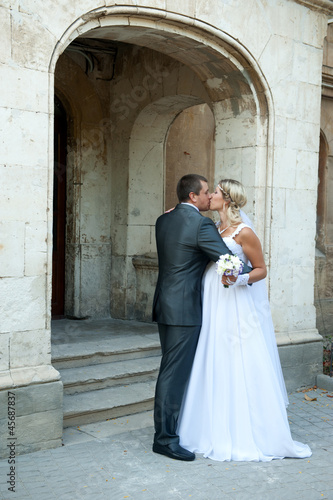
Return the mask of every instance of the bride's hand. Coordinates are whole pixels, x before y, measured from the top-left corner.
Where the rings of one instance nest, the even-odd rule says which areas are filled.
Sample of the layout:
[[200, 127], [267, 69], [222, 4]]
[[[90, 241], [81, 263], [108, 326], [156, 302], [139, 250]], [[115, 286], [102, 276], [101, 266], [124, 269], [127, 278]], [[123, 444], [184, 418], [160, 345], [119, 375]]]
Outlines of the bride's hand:
[[223, 275], [221, 281], [223, 285], [227, 285], [228, 286], [232, 285], [236, 282], [237, 278], [234, 276], [229, 276]]
[[174, 210], [175, 207], [174, 207], [166, 211], [165, 212], [165, 213], [169, 213], [173, 210]]

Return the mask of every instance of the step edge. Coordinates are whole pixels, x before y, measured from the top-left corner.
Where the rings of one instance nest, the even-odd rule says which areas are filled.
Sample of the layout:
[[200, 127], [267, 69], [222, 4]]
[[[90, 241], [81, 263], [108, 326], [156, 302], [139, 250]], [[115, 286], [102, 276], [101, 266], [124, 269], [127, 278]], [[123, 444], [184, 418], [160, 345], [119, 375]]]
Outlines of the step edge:
[[114, 351], [93, 351], [89, 353], [77, 354], [68, 354], [64, 353], [61, 357], [54, 357], [53, 358], [51, 354], [51, 359], [52, 363], [56, 363], [56, 362], [76, 360], [83, 359], [88, 359], [94, 356], [102, 356], [100, 357], [114, 356], [126, 354], [156, 350], [160, 350], [160, 345], [138, 348], [130, 349], [126, 349]]
[[106, 411], [110, 411], [116, 408], [124, 408], [131, 405], [140, 404], [148, 402], [152, 402], [154, 399], [154, 395], [151, 396], [147, 396], [143, 398], [119, 404], [103, 406], [98, 408], [88, 409], [71, 410], [67, 411], [64, 408], [63, 416], [64, 414], [64, 419], [76, 416], [83, 416], [91, 414], [95, 414], [100, 413]]
[[[139, 372], [125, 373], [115, 375], [107, 376], [96, 379], [82, 379], [74, 381], [66, 382], [61, 376], [61, 381], [63, 382], [64, 389], [65, 388], [75, 387], [84, 384], [91, 384], [95, 382], [97, 383], [110, 380], [120, 380], [124, 378], [129, 378], [134, 377], [139, 375], [141, 376], [150, 375], [158, 372], [158, 366], [157, 368], [143, 371]], [[91, 392], [90, 390], [86, 392]], [[60, 374], [61, 375], [61, 371]]]

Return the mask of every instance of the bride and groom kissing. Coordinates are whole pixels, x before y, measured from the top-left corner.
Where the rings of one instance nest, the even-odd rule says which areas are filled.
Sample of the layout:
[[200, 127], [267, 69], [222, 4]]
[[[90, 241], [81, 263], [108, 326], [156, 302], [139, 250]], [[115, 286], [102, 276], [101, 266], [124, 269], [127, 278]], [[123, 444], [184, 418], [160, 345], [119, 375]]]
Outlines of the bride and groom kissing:
[[[215, 460], [264, 461], [287, 457], [304, 458], [312, 455], [309, 447], [292, 439], [287, 418], [286, 408], [288, 401], [278, 354], [265, 284], [266, 268], [260, 242], [253, 229], [250, 220], [241, 209], [247, 203], [243, 186], [238, 181], [227, 179], [221, 180], [211, 195], [205, 177], [195, 174], [182, 176], [177, 185], [178, 206], [161, 216], [156, 221], [156, 238], [159, 266], [159, 273], [153, 304], [153, 320], [158, 323], [162, 357], [155, 395], [154, 421], [155, 429], [153, 451], [178, 460], [193, 461], [196, 452]], [[219, 276], [216, 271], [216, 263], [221, 255], [236, 255], [244, 264], [240, 276]], [[199, 212], [210, 210], [218, 212], [220, 221], [216, 224]]]

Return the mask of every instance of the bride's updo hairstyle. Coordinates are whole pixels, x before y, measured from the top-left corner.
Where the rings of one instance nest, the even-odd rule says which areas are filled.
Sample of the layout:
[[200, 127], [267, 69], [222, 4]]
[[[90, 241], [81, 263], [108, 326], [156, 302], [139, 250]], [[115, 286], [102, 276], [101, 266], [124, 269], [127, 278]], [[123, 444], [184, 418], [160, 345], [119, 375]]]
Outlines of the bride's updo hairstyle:
[[242, 222], [242, 220], [239, 212], [240, 208], [244, 207], [247, 202], [247, 199], [243, 185], [239, 182], [235, 180], [231, 179], [224, 179], [219, 181], [218, 186], [222, 193], [224, 201], [230, 201], [227, 211], [227, 216], [229, 221], [231, 225], [237, 223]]

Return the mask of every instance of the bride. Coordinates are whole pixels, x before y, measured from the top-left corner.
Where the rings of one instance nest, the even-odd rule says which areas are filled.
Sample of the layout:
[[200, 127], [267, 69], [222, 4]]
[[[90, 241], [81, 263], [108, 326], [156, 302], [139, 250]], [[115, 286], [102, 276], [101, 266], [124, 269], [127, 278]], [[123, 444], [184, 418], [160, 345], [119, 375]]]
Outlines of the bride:
[[309, 446], [292, 440], [286, 410], [288, 400], [279, 359], [265, 283], [266, 270], [260, 242], [253, 230], [249, 218], [239, 209], [247, 203], [243, 186], [235, 180], [221, 180], [217, 186], [211, 200], [210, 209], [218, 212], [220, 219], [217, 225], [219, 233], [232, 253], [245, 262], [250, 262], [253, 269], [249, 274], [237, 278], [223, 277], [222, 281], [228, 288], [221, 286], [221, 278], [216, 272], [216, 264], [212, 262], [207, 267], [202, 281], [203, 315], [202, 326], [191, 375], [183, 403], [178, 425], [181, 446], [193, 452], [203, 453], [205, 457], [221, 461], [268, 461], [285, 457], [304, 458], [312, 455]]

